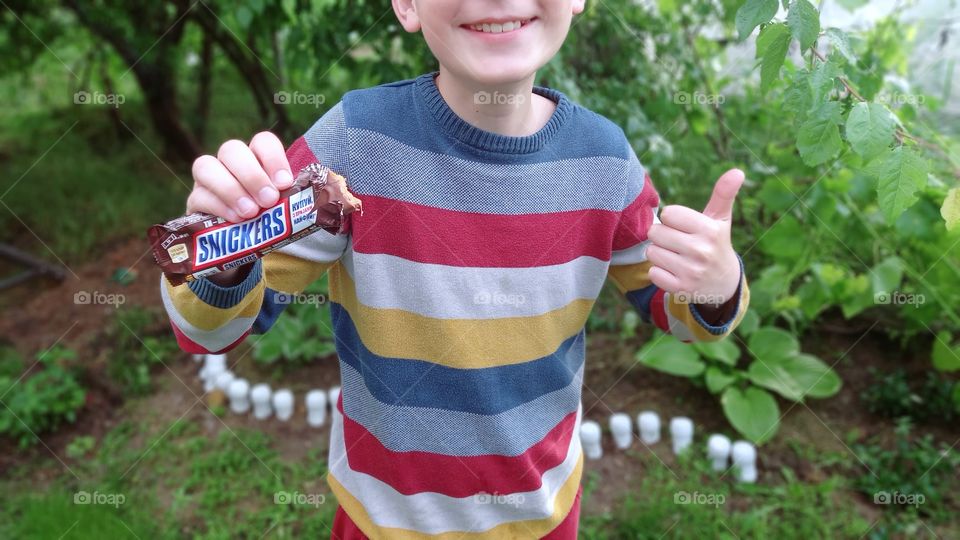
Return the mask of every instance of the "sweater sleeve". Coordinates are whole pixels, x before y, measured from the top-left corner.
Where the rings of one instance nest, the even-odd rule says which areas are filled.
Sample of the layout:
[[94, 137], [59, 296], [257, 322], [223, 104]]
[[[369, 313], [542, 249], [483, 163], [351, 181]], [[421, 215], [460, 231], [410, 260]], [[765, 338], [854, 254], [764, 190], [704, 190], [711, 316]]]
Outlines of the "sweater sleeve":
[[742, 258], [738, 255], [740, 266], [740, 281], [733, 298], [734, 306], [728, 319], [717, 325], [706, 322], [696, 304], [685, 302], [653, 284], [647, 275], [651, 264], [646, 257], [646, 247], [650, 244], [646, 234], [652, 224], [660, 222], [658, 215], [661, 200], [648, 174], [631, 149], [628, 167], [626, 194], [615, 232], [608, 277], [638, 312], [643, 320], [648, 323], [652, 322], [659, 328], [685, 342], [719, 340], [731, 333], [739, 324], [748, 309], [749, 299], [749, 288], [746, 280]]
[[[175, 287], [161, 274], [161, 296], [180, 348], [189, 353], [221, 353], [234, 348], [249, 334], [267, 332], [289, 303], [292, 296], [299, 293], [320, 277], [339, 260], [347, 248], [349, 235], [334, 235], [320, 228], [316, 233], [275, 251], [255, 262], [244, 281], [231, 287], [222, 287], [204, 277]], [[302, 136], [289, 147], [286, 154], [294, 174], [311, 163], [319, 162], [348, 177], [349, 171], [346, 130], [342, 103], [338, 103], [326, 113]]]

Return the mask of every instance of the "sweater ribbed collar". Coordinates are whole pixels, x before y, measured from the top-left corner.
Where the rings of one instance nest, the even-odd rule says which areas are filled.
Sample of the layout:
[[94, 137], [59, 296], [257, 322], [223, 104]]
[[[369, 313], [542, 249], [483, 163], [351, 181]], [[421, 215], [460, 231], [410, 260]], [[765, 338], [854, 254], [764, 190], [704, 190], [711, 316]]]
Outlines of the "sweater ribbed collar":
[[430, 113], [441, 129], [452, 137], [470, 146], [491, 152], [517, 154], [537, 152], [559, 131], [572, 108], [572, 103], [564, 94], [554, 89], [538, 86], [533, 86], [533, 92], [556, 102], [556, 108], [547, 123], [535, 133], [527, 136], [508, 136], [487, 131], [472, 125], [457, 115], [444, 100], [436, 84], [435, 78], [438, 72], [422, 74], [414, 80], [416, 96]]

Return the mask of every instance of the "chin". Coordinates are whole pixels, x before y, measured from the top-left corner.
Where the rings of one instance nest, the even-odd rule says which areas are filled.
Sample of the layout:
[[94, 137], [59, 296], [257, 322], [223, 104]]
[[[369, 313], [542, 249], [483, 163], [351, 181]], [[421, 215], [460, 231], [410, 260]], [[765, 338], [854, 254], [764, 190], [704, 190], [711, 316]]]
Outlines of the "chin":
[[505, 60], [495, 57], [482, 59], [469, 59], [460, 68], [461, 74], [483, 86], [494, 86], [507, 85], [527, 80], [541, 68], [543, 64], [536, 62], [532, 62], [528, 59], [513, 57]]

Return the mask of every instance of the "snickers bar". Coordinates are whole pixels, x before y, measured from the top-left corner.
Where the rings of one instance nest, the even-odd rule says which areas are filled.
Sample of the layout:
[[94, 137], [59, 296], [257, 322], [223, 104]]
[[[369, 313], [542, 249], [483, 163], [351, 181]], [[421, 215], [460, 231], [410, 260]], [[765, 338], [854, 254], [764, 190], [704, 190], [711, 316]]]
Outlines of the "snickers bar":
[[348, 192], [345, 179], [328, 168], [318, 164], [311, 164], [300, 171], [292, 187], [280, 192], [280, 200], [270, 208], [262, 209], [257, 216], [239, 223], [231, 223], [219, 217], [204, 213], [194, 213], [149, 228], [148, 234], [155, 260], [173, 286], [222, 271], [251, 263], [270, 252], [323, 229], [333, 234], [346, 234], [349, 230], [349, 215], [358, 210], [362, 213], [361, 201]]

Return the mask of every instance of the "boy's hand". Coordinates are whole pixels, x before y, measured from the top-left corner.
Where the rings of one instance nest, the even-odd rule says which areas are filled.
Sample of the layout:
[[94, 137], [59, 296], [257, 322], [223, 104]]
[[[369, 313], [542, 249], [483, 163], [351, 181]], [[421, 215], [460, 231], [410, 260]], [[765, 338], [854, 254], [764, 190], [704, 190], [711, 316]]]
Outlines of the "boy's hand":
[[217, 156], [205, 155], [194, 160], [192, 171], [195, 186], [187, 201], [187, 213], [203, 212], [222, 217], [231, 222], [239, 222], [253, 217], [263, 208], [271, 206], [279, 200], [279, 190], [289, 188], [293, 183], [293, 177], [283, 144], [275, 135], [269, 132], [261, 132], [254, 136], [249, 145], [239, 140], [229, 140], [220, 147]]
[[710, 200], [702, 213], [680, 205], [669, 205], [661, 209], [660, 216], [661, 224], [652, 224], [647, 235], [650, 240], [646, 253], [652, 264], [649, 270], [649, 278], [657, 287], [674, 294], [685, 293], [692, 303], [719, 306], [730, 300], [739, 285], [740, 275], [740, 265], [731, 242], [731, 223], [734, 200], [744, 180], [744, 173], [738, 169], [732, 169], [721, 176], [716, 183]]

